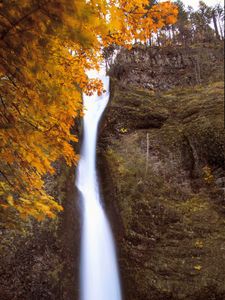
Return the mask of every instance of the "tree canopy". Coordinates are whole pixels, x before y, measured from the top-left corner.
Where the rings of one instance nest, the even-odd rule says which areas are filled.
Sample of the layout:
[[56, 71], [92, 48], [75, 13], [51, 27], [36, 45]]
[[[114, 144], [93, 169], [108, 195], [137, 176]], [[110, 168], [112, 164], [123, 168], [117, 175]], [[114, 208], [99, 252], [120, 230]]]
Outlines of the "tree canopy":
[[[157, 34], [157, 38], [156, 43], [158, 46], [177, 45], [181, 45], [189, 47], [192, 45], [215, 42], [216, 44], [224, 39], [224, 34], [223, 30], [224, 24], [224, 9], [219, 3], [213, 6], [209, 6], [203, 1], [199, 1], [198, 9], [194, 10], [191, 6], [186, 7], [184, 2], [181, 0], [177, 0], [173, 2], [178, 7], [178, 14], [176, 23], [171, 25], [164, 26]], [[154, 38], [150, 37], [149, 42], [151, 45]]]
[[105, 47], [114, 44], [130, 48], [134, 39], [145, 40], [154, 32], [165, 25], [175, 23], [178, 12], [177, 7], [170, 2], [166, 2], [150, 5], [148, 0], [92, 0], [88, 1], [84, 0], [9, 0], [0, 2], [0, 162], [0, 207], [4, 210], [10, 207], [17, 210], [22, 217], [33, 216], [41, 221], [45, 216], [52, 217], [63, 208], [45, 191], [43, 177], [47, 173], [54, 174], [53, 162], [63, 156], [69, 165], [77, 163], [78, 157], [70, 143], [79, 140], [70, 131], [74, 123], [74, 119], [82, 115], [82, 92], [90, 95], [94, 92], [102, 93], [102, 83], [97, 80], [87, 78], [86, 70], [93, 68], [97, 69], [101, 60], [101, 50]]

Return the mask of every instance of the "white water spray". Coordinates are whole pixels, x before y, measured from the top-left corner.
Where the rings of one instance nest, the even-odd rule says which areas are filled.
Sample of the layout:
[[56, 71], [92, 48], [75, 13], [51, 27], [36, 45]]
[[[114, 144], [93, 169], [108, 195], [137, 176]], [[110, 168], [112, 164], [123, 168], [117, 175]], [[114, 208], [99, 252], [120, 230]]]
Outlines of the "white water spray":
[[78, 166], [77, 180], [76, 184], [80, 192], [83, 206], [83, 216], [81, 250], [81, 300], [121, 300], [121, 295], [119, 278], [114, 244], [110, 227], [101, 204], [99, 189], [96, 171], [96, 144], [98, 128], [98, 124], [102, 114], [109, 100], [109, 79], [106, 75], [95, 74], [94, 78], [99, 77], [103, 82], [106, 92], [99, 96], [95, 95], [91, 97], [84, 95], [83, 99], [85, 109], [83, 133], [84, 132], [81, 156]]

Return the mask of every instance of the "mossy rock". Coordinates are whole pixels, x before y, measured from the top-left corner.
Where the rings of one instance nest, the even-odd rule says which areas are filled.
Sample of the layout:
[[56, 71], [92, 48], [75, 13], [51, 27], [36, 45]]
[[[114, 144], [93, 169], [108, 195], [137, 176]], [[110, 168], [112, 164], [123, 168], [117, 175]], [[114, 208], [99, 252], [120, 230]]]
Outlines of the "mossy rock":
[[[223, 270], [225, 266], [224, 254], [225, 244], [225, 226], [223, 193], [216, 184], [217, 179], [224, 171], [225, 136], [223, 126], [223, 82], [218, 82], [208, 85], [182, 89], [178, 88], [165, 92], [155, 93], [140, 89], [122, 88], [114, 81], [113, 86], [114, 92], [105, 118], [104, 129], [100, 137], [99, 150], [100, 155], [99, 164], [102, 170], [106, 169], [102, 178], [103, 193], [106, 201], [106, 207], [110, 213], [112, 204], [118, 215], [111, 216], [114, 223], [120, 221], [120, 228], [115, 227], [125, 299], [134, 300], [168, 300], [225, 299], [225, 290], [224, 286], [225, 276]], [[156, 113], [163, 118], [156, 127], [153, 123], [145, 127], [139, 127], [140, 122], [144, 119], [143, 114], [154, 119]], [[110, 173], [110, 181], [106, 178]], [[111, 193], [108, 187], [110, 183]]]

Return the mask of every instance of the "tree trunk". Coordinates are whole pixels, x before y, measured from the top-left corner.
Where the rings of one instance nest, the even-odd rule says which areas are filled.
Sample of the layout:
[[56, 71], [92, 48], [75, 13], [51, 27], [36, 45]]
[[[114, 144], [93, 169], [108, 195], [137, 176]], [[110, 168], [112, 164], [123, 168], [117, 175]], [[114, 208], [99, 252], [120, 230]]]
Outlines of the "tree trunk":
[[160, 46], [160, 44], [159, 33], [158, 32], [156, 33], [158, 46]]
[[221, 26], [220, 19], [218, 19], [218, 24], [219, 26], [221, 39], [225, 38], [224, 37], [224, 33], [223, 26]]
[[220, 41], [220, 37], [217, 24], [216, 18], [215, 11], [213, 11], [212, 14], [213, 21], [216, 34], [216, 36]]

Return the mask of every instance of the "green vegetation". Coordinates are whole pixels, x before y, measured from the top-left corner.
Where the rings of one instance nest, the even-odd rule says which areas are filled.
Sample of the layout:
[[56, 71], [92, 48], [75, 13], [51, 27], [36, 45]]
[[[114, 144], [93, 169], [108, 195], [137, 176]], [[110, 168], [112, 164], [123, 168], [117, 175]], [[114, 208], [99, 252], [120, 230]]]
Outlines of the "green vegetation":
[[[110, 105], [108, 115], [106, 148], [103, 153], [116, 192], [106, 198], [108, 205], [112, 200], [120, 213], [123, 230], [118, 241], [120, 251], [122, 274], [128, 298], [133, 300], [140, 299], [219, 299], [225, 292], [223, 284], [225, 277], [222, 271], [225, 266], [223, 256], [225, 241], [224, 200], [224, 192], [216, 184], [216, 180], [224, 173], [225, 135], [223, 125], [223, 82], [218, 82], [192, 87], [178, 88], [164, 92], [155, 92], [131, 88], [123, 89], [114, 81], [114, 95]], [[120, 128], [126, 128], [126, 132], [121, 132]], [[149, 147], [147, 152], [147, 143]]]

